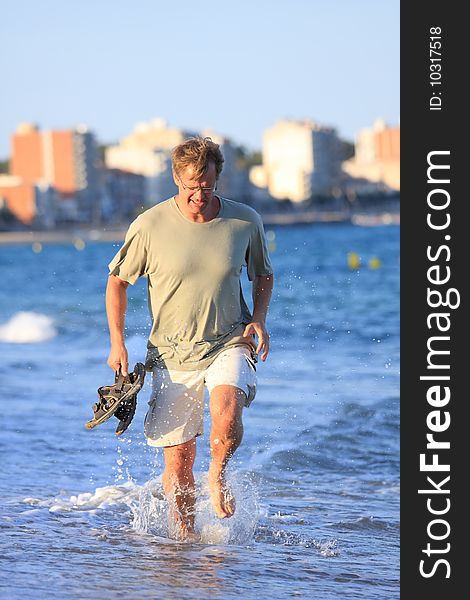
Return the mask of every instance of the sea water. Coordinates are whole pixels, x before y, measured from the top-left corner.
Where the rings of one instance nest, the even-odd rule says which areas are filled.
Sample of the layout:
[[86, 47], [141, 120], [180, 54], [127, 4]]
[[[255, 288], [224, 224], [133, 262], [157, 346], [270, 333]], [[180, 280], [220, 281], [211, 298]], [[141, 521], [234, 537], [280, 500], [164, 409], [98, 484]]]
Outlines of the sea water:
[[[106, 361], [109, 348], [104, 302], [107, 266], [120, 244], [94, 242], [83, 245], [43, 245], [41, 253], [28, 246], [1, 247], [0, 341], [1, 433], [0, 597], [5, 598], [175, 599], [316, 597], [321, 598], [399, 598], [399, 228], [395, 226], [313, 225], [267, 228], [276, 280], [268, 322], [272, 347], [267, 362], [258, 364], [258, 397], [244, 413], [245, 437], [230, 466], [229, 480], [238, 504], [234, 517], [220, 521], [212, 512], [207, 487], [210, 420], [206, 414], [204, 437], [199, 438], [195, 470], [197, 490], [196, 522], [200, 543], [184, 543], [172, 540], [168, 527], [168, 508], [161, 485], [163, 455], [145, 444], [142, 427], [150, 391], [150, 375], [139, 395], [136, 416], [122, 439], [114, 436], [115, 418], [91, 431], [85, 429], [98, 387], [114, 380]], [[143, 360], [149, 327], [145, 279], [130, 287], [126, 335], [131, 365]], [[353, 270], [347, 265], [349, 252], [357, 253], [361, 266]]]

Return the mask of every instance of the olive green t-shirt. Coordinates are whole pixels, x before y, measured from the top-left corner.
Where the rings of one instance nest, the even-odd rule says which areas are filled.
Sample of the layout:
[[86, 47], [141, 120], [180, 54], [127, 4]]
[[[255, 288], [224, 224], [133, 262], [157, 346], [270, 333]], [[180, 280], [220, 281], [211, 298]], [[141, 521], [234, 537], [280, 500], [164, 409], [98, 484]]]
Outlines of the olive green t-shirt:
[[253, 318], [243, 297], [240, 279], [242, 268], [246, 266], [249, 280], [272, 273], [262, 221], [258, 213], [249, 206], [221, 197], [219, 214], [211, 221], [204, 223], [191, 222], [180, 212], [174, 197], [152, 207], [135, 219], [129, 228], [123, 245], [109, 265], [110, 273], [133, 285], [141, 275], [148, 278], [148, 297], [152, 326], [147, 346], [146, 368], [150, 371], [155, 365], [178, 370], [195, 370], [207, 368], [219, 352], [230, 346], [247, 345], [247, 339], [242, 337], [244, 328]]

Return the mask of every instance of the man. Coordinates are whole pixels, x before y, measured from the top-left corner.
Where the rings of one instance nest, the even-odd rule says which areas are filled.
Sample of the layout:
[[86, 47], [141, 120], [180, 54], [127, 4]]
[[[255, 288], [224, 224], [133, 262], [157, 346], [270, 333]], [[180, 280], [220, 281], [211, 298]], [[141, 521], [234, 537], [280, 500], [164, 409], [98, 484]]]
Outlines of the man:
[[[126, 288], [141, 276], [148, 277], [149, 301], [152, 327], [147, 346], [146, 370], [153, 370], [153, 389], [145, 422], [145, 434], [149, 445], [164, 448], [165, 469], [162, 477], [165, 494], [172, 503], [178, 537], [187, 538], [194, 536], [194, 515], [195, 493], [193, 467], [196, 451], [196, 437], [203, 434], [204, 385], [209, 389], [212, 426], [210, 437], [211, 458], [208, 479], [212, 503], [217, 517], [232, 517], [236, 504], [226, 484], [225, 474], [227, 463], [241, 442], [243, 433], [242, 412], [254, 398], [256, 386], [255, 362], [259, 353], [264, 362], [269, 353], [269, 337], [265, 322], [273, 286], [273, 274], [260, 216], [250, 207], [214, 194], [224, 160], [219, 147], [208, 138], [191, 138], [175, 148], [172, 153], [173, 177], [178, 190], [176, 195], [141, 214], [130, 226], [123, 246], [109, 265], [110, 271], [106, 294], [106, 302], [111, 344], [108, 364], [116, 372], [120, 367], [125, 376], [128, 371], [128, 356], [124, 340], [124, 321], [127, 303]], [[252, 283], [253, 315], [243, 299], [240, 276], [243, 265]]]

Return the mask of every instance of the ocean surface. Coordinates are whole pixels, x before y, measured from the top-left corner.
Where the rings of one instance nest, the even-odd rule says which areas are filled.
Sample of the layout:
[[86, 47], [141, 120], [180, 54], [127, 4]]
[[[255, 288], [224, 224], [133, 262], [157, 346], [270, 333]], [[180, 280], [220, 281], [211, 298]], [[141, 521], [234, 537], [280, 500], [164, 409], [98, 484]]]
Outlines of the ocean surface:
[[[139, 395], [136, 417], [122, 438], [115, 437], [116, 418], [90, 431], [83, 426], [91, 416], [98, 386], [113, 382], [113, 373], [106, 364], [109, 346], [104, 304], [107, 266], [120, 244], [102, 243], [0, 247], [0, 380], [1, 384], [0, 487], [0, 598], [5, 599], [213, 599], [250, 598], [389, 599], [399, 597], [399, 226], [309, 225], [266, 228], [277, 278], [268, 321], [272, 347], [268, 360], [258, 367], [258, 396], [244, 414], [245, 437], [231, 464], [229, 478], [238, 506], [232, 519], [218, 520], [212, 513], [205, 480], [209, 461], [209, 416], [204, 437], [199, 439], [195, 469], [198, 492], [196, 523], [202, 541], [182, 544], [169, 538], [166, 507], [161, 484], [163, 453], [147, 446], [142, 431], [150, 390], [150, 375]], [[128, 346], [131, 364], [144, 359], [149, 322], [145, 281], [129, 287]], [[348, 253], [356, 252], [362, 265], [353, 271], [348, 265]]]

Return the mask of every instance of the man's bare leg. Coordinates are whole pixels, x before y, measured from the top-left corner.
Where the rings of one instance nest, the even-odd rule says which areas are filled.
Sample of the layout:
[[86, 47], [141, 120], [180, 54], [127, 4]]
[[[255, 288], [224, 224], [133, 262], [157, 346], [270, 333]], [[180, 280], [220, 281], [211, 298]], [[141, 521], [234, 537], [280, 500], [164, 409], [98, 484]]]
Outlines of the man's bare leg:
[[246, 398], [245, 392], [235, 386], [221, 385], [213, 389], [210, 399], [210, 411], [212, 419], [212, 428], [210, 437], [211, 461], [208, 476], [208, 481], [211, 494], [211, 498], [215, 513], [220, 518], [231, 517], [235, 511], [235, 501], [226, 483], [225, 476], [225, 470], [229, 460], [240, 444], [243, 436], [242, 412]]
[[196, 454], [196, 438], [179, 445], [164, 448], [165, 469], [162, 476], [163, 488], [170, 505], [170, 517], [176, 525], [179, 530], [179, 534], [182, 539], [194, 539], [195, 489], [193, 471], [193, 467]]

